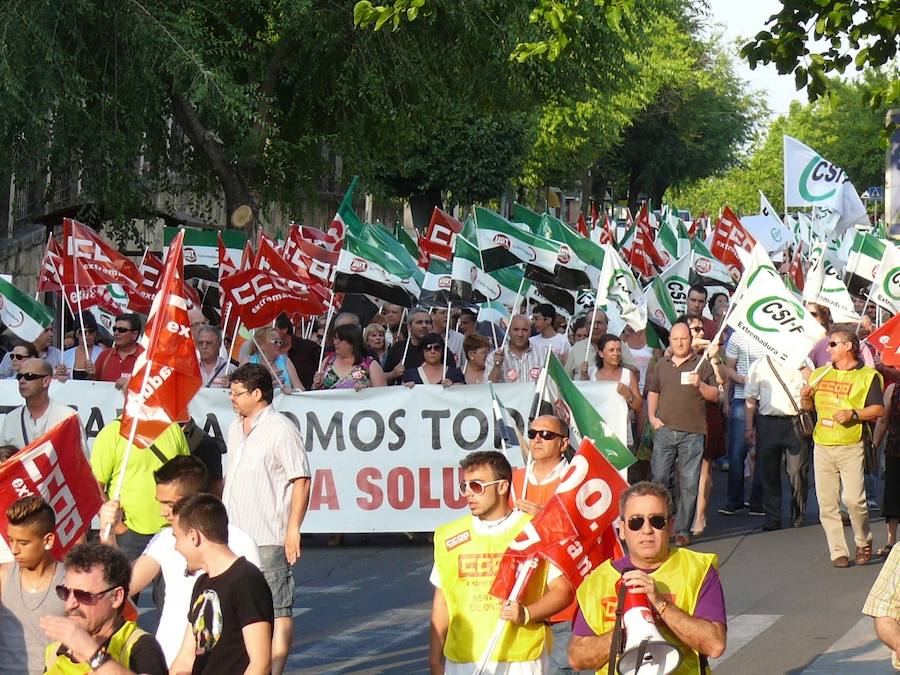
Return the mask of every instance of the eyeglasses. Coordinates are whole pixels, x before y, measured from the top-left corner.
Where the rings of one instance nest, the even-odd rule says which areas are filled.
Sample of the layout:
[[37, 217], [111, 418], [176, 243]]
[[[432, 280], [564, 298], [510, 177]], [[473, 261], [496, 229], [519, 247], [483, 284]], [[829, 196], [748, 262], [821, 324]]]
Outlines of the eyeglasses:
[[95, 593], [83, 590], [70, 588], [64, 585], [57, 585], [55, 590], [58, 597], [61, 601], [66, 602], [71, 594], [80, 605], [94, 606], [98, 602], [103, 595], [119, 587], [120, 586], [114, 586], [102, 591]]
[[132, 332], [135, 330], [133, 329], [128, 327], [114, 326], [112, 330], [113, 330], [114, 333], [123, 333]]
[[700, 333], [704, 330], [702, 326], [692, 326], [694, 327], [690, 327], [690, 331]]
[[26, 354], [27, 355], [18, 354], [13, 352], [11, 353], [10, 354], [10, 359], [15, 360], [24, 360], [30, 357]]
[[49, 377], [51, 375], [43, 375], [45, 374], [26, 372], [27, 373], [20, 372], [16, 374], [16, 379], [20, 380], [24, 379], [28, 381], [34, 381], [45, 377]]
[[833, 348], [837, 346], [839, 344], [845, 344], [848, 342], [844, 341], [830, 341], [828, 344], [829, 347]]
[[663, 515], [652, 515], [646, 517], [642, 515], [636, 515], [627, 519], [627, 525], [630, 530], [636, 532], [641, 530], [644, 526], [645, 520], [649, 520], [650, 525], [656, 530], [660, 530], [664, 529], [668, 521], [667, 517]]
[[474, 495], [479, 496], [485, 493], [485, 487], [505, 481], [507, 479], [498, 479], [492, 481], [470, 480], [464, 480], [459, 482], [459, 489], [461, 494], [465, 494], [468, 490]]
[[439, 351], [443, 349], [443, 345], [436, 343], [431, 343], [433, 344], [424, 345], [423, 349], [426, 351]]
[[240, 397], [242, 395], [250, 393], [250, 390], [242, 390], [244, 391], [237, 392], [233, 391], [229, 391], [229, 396], [231, 399], [235, 399]]
[[551, 440], [555, 438], [562, 437], [562, 434], [557, 433], [550, 430], [546, 430], [528, 429], [527, 434], [528, 438], [532, 440], [539, 436], [544, 440]]

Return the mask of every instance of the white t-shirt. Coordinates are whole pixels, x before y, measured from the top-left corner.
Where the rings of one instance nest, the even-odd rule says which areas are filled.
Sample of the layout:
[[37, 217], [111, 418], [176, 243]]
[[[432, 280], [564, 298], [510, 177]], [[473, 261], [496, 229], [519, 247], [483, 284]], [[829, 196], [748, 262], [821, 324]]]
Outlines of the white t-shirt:
[[[537, 660], [518, 662], [488, 662], [485, 672], [497, 675], [542, 675], [549, 672], [549, 655], [550, 641], [545, 641], [544, 650]], [[519, 511], [513, 510], [509, 516], [497, 522], [484, 521], [476, 517], [472, 517], [473, 529], [480, 535], [497, 535], [515, 527], [525, 514]], [[477, 664], [473, 663], [459, 663], [446, 659], [445, 670], [445, 675], [471, 675]], [[547, 561], [547, 584], [561, 576], [560, 570]], [[433, 566], [429, 579], [430, 583], [437, 588], [441, 588], [437, 567]]]
[[[190, 576], [185, 576], [186, 562], [183, 556], [175, 550], [175, 540], [171, 527], [165, 527], [150, 540], [142, 554], [158, 562], [165, 582], [165, 593], [162, 611], [156, 634], [156, 638], [163, 650], [168, 666], [175, 659], [182, 644], [188, 622], [187, 618], [193, 589], [196, 580], [202, 572], [200, 571]], [[235, 526], [228, 524], [228, 546], [237, 556], [242, 556], [259, 568], [261, 563], [257, 547], [253, 540], [244, 532]]]
[[540, 334], [528, 338], [532, 344], [541, 347], [550, 347], [563, 364], [564, 364], [571, 346], [566, 336], [562, 334], [557, 333], [548, 339]]
[[[24, 405], [14, 409], [5, 417], [0, 435], [0, 444], [11, 445], [21, 449], [67, 418], [76, 414], [72, 408], [56, 403], [51, 400], [47, 409], [43, 415], [35, 421]], [[23, 436], [23, 425], [24, 423], [25, 436]]]

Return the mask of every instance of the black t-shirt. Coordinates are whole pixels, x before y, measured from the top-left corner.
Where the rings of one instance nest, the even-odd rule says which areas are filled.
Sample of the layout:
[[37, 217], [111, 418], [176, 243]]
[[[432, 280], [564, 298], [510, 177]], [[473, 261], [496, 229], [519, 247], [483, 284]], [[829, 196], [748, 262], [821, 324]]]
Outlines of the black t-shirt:
[[[403, 360], [406, 369], [416, 369], [424, 363], [424, 344], [414, 345], [411, 340], [407, 349], [405, 341], [394, 343], [388, 351], [385, 358], [384, 368], [385, 374], [394, 369]], [[456, 368], [456, 361], [454, 355], [448, 351], [447, 358], [448, 362], [447, 367]], [[395, 383], [405, 381], [402, 376]], [[405, 361], [403, 358], [404, 351], [406, 351], [406, 356]]]
[[205, 574], [201, 575], [194, 585], [188, 617], [195, 640], [196, 655], [192, 671], [194, 675], [202, 673], [214, 674], [243, 672], [249, 664], [249, 658], [244, 642], [242, 632], [243, 627], [263, 621], [273, 625], [274, 615], [272, 595], [264, 576], [254, 565], [240, 557], [224, 573], [212, 578]]
[[310, 340], [298, 337], [295, 335], [291, 337], [291, 346], [286, 355], [293, 364], [301, 383], [306, 390], [310, 390], [312, 387], [313, 378], [318, 369], [319, 360], [321, 349], [320, 345]]

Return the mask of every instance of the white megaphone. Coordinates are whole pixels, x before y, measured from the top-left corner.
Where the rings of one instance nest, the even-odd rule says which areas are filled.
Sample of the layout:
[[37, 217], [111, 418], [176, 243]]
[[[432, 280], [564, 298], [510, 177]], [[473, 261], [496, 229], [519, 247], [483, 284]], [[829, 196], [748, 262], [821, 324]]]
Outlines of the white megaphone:
[[667, 675], [677, 669], [682, 659], [679, 649], [667, 642], [660, 633], [655, 623], [647, 594], [626, 592], [624, 597], [623, 620], [623, 628], [626, 634], [626, 643], [625, 648], [617, 663], [617, 675]]

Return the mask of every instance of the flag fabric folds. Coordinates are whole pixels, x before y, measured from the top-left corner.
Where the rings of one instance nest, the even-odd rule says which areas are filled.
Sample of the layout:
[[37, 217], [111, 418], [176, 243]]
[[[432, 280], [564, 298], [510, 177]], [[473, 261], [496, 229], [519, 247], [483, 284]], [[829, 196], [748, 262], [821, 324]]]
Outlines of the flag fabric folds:
[[27, 295], [14, 285], [4, 279], [0, 278], [0, 321], [19, 338], [32, 343], [53, 323], [54, 315], [50, 308]]
[[477, 244], [481, 251], [485, 271], [491, 271], [523, 262], [552, 273], [555, 272], [559, 249], [559, 243], [548, 240], [518, 227], [501, 216], [480, 207], [475, 207], [475, 218], [477, 229]]

